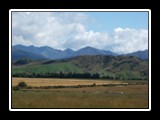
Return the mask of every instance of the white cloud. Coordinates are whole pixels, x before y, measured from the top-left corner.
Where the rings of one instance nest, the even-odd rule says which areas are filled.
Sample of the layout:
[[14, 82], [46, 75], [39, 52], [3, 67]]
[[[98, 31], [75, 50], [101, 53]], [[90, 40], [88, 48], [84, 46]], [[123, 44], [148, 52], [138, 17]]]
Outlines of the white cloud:
[[128, 28], [117, 28], [114, 30], [114, 34], [112, 38], [112, 45], [113, 45], [111, 49], [112, 49], [112, 51], [120, 53], [128, 53], [133, 52], [139, 50], [144, 50], [148, 48], [148, 31], [144, 29], [139, 29], [139, 30]]
[[75, 49], [79, 49], [86, 46], [89, 46], [101, 49], [104, 49], [105, 45], [109, 39], [108, 36], [108, 34], [106, 33], [96, 32], [90, 31], [86, 32], [86, 31], [75, 35], [72, 40], [73, 41], [67, 42], [69, 43], [68, 45]]
[[63, 49], [70, 48], [76, 50], [86, 46], [90, 46], [101, 49], [110, 50], [119, 53], [124, 53], [133, 52], [139, 50], [143, 50], [148, 48], [148, 31], [144, 29], [138, 29], [140, 30], [128, 28], [117, 28], [113, 31], [113, 35], [110, 35], [106, 32], [95, 32], [92, 30], [87, 31], [87, 23], [88, 25], [90, 20], [89, 16], [79, 12], [78, 13], [72, 12], [13, 12], [12, 15], [12, 37], [13, 45], [18, 44], [28, 45], [43, 46], [47, 45], [57, 49]]
[[13, 36], [12, 40], [13, 39], [14, 39], [14, 43], [12, 44], [21, 44], [28, 45], [32, 45], [32, 42], [29, 40], [25, 39], [21, 36]]

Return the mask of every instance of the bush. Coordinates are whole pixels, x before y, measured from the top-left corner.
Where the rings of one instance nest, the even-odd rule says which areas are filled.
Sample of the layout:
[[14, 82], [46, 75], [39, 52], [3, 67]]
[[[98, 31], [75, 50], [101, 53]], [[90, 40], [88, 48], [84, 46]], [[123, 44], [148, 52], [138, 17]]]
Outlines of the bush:
[[96, 83], [94, 83], [90, 86], [93, 87], [97, 86], [96, 85]]
[[32, 61], [31, 59], [26, 58], [22, 58], [18, 60], [14, 63], [17, 65], [23, 65], [28, 63]]
[[21, 88], [23, 88], [27, 87], [27, 84], [26, 83], [22, 81], [23, 82], [19, 82], [19, 84], [17, 86]]
[[15, 86], [14, 85], [13, 90], [18, 91], [16, 90], [20, 90], [19, 86]]

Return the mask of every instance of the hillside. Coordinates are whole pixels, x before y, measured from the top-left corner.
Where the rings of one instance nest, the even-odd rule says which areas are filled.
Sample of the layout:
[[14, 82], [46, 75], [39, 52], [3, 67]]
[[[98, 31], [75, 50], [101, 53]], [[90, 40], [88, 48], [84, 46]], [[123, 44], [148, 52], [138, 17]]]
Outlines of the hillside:
[[147, 79], [148, 77], [148, 61], [139, 59], [139, 58], [132, 56], [113, 56], [95, 55], [87, 55], [83, 56], [78, 56], [76, 57], [59, 60], [50, 60], [36, 61], [32, 61], [24, 65], [17, 65], [13, 64], [13, 68], [12, 70], [13, 74], [20, 73], [26, 73], [24, 72], [31, 73], [45, 73], [52, 72], [57, 73], [61, 72], [66, 73], [99, 73], [101, 77], [105, 78], [106, 77], [114, 77], [112, 78], [118, 77], [124, 79]]

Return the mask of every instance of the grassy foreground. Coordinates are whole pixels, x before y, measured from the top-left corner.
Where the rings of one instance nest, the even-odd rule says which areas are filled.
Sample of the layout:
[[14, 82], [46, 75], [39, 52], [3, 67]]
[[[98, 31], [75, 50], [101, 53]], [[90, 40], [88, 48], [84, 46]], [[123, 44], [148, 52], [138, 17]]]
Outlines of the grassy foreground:
[[23, 89], [16, 91], [12, 90], [12, 108], [148, 108], [148, 86], [149, 85], [146, 84], [142, 85], [138, 85], [118, 86], [113, 86], [103, 87], [99, 86], [95, 87], [73, 88], [67, 88], [47, 89]]

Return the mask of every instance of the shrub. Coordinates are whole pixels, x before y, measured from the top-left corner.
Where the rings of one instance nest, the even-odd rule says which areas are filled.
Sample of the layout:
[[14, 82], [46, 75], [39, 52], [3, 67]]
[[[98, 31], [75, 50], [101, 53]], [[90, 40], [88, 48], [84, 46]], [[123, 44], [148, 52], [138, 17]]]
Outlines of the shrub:
[[96, 86], [96, 83], [93, 83], [93, 86]]
[[14, 86], [13, 89], [14, 90], [16, 91], [20, 89], [19, 86]]
[[23, 88], [27, 87], [27, 84], [26, 83], [22, 81], [23, 82], [19, 82], [19, 84], [17, 86], [21, 88]]
[[28, 63], [32, 61], [31, 59], [26, 58], [22, 58], [18, 60], [14, 63], [17, 65], [23, 65]]
[[94, 83], [90, 86], [93, 87], [97, 86], [96, 85], [96, 83]]

